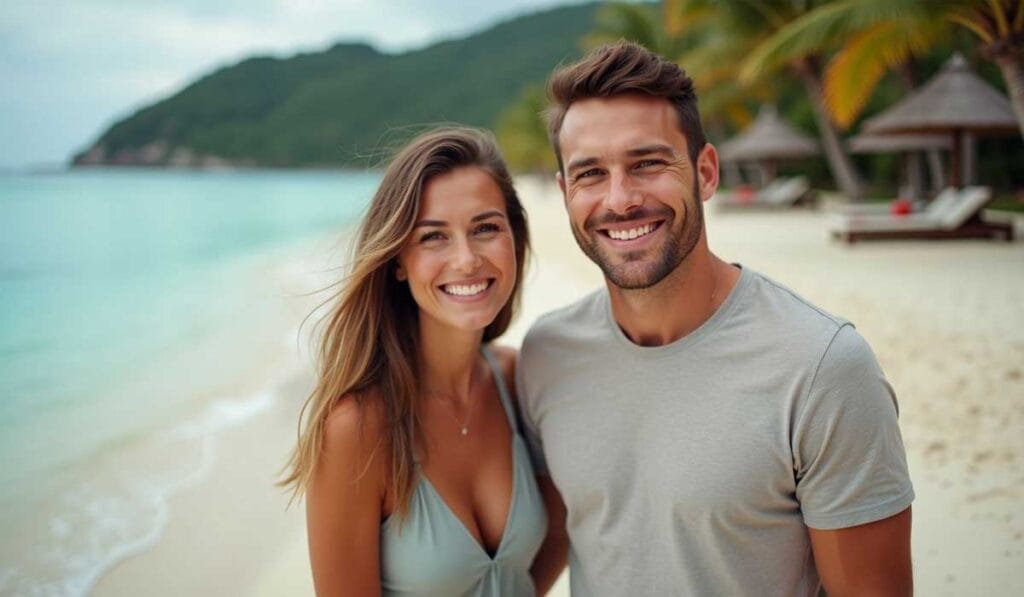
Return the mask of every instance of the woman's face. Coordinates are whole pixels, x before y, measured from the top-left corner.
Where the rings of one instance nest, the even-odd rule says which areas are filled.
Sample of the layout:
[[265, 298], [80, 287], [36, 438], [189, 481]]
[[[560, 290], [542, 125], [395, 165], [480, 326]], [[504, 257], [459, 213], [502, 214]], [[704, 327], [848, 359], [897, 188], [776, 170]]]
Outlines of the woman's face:
[[505, 200], [498, 186], [486, 171], [470, 166], [459, 168], [433, 178], [426, 184], [413, 232], [399, 255], [398, 279], [407, 281], [412, 295], [419, 308], [421, 324], [430, 323], [466, 331], [481, 331], [491, 323], [509, 299], [516, 280], [516, 262], [514, 237], [507, 217]]

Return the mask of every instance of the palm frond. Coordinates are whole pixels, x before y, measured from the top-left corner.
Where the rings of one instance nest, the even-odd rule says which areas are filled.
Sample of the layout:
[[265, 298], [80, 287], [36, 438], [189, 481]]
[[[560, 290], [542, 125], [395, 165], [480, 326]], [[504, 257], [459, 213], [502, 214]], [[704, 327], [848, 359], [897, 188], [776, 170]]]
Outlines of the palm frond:
[[706, 1], [684, 0], [661, 0], [662, 9], [661, 14], [664, 30], [670, 36], [677, 36], [682, 34], [686, 28], [697, 22], [709, 22], [716, 14], [713, 7], [709, 6]]
[[1010, 33], [1010, 26], [1005, 15], [1001, 0], [988, 0], [988, 4], [991, 14], [996, 26], [997, 33], [1002, 37], [1007, 37]]
[[[685, 70], [701, 93], [705, 93], [727, 82], [737, 82], [737, 67], [750, 50], [750, 42], [741, 36], [736, 36], [726, 32], [717, 32], [707, 36], [698, 44], [679, 54], [676, 61]], [[750, 87], [755, 81], [741, 83], [739, 87]]]
[[924, 54], [949, 28], [942, 22], [927, 24], [920, 23], [910, 30], [906, 22], [890, 21], [880, 23], [853, 36], [829, 64], [825, 72], [823, 90], [825, 102], [836, 124], [844, 129], [849, 127], [861, 113], [880, 81], [888, 71], [905, 61], [913, 54]]
[[667, 50], [664, 46], [665, 37], [658, 16], [650, 5], [613, 2], [601, 8], [596, 15], [596, 26], [594, 32], [584, 38], [583, 42], [585, 47], [590, 48], [624, 39], [638, 43], [653, 51], [661, 53]]
[[994, 37], [990, 32], [985, 29], [983, 25], [959, 12], [951, 12], [947, 14], [947, 19], [966, 28], [976, 34], [985, 44], [990, 44], [994, 42]]
[[895, 21], [922, 20], [929, 18], [926, 10], [918, 0], [841, 0], [819, 6], [797, 18], [774, 34], [757, 47], [744, 62], [740, 71], [740, 77], [746, 80], [753, 79], [759, 72], [776, 70], [787, 63], [800, 58], [832, 49], [842, 40], [879, 23]]

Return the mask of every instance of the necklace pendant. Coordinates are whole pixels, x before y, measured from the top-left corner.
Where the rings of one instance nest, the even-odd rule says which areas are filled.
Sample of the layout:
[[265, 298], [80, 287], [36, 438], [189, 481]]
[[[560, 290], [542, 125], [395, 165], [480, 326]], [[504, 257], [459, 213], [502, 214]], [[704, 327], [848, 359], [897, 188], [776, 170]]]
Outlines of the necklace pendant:
[[464, 425], [461, 429], [461, 435], [465, 436], [468, 435], [468, 428], [465, 426]]

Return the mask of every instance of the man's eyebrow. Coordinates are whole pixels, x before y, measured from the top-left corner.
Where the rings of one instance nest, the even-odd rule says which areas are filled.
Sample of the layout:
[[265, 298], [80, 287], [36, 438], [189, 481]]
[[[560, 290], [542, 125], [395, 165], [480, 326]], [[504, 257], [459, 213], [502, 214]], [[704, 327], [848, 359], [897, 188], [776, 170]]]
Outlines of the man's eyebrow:
[[565, 171], [569, 172], [578, 169], [588, 167], [597, 164], [599, 160], [597, 157], [590, 157], [586, 158], [582, 158], [571, 161], [567, 166]]
[[503, 218], [505, 217], [503, 213], [497, 210], [492, 210], [490, 211], [484, 212], [475, 216], [471, 220], [471, 222], [476, 222], [488, 219], [494, 217], [498, 217]]
[[668, 145], [660, 144], [653, 144], [630, 149], [626, 151], [627, 156], [636, 157], [653, 154], [665, 154], [675, 156], [676, 152], [675, 149]]

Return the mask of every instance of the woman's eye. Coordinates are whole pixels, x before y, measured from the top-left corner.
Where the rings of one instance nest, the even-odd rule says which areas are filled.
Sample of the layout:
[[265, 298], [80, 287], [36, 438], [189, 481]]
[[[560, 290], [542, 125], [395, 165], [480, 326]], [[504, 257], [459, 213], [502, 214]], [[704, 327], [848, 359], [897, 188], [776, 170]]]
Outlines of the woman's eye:
[[431, 231], [423, 234], [420, 238], [420, 242], [427, 242], [432, 241], [443, 240], [444, 236], [441, 232], [437, 231]]
[[487, 222], [489, 223], [484, 223], [478, 226], [474, 231], [478, 234], [482, 234], [498, 232], [502, 229], [498, 224], [491, 222]]

